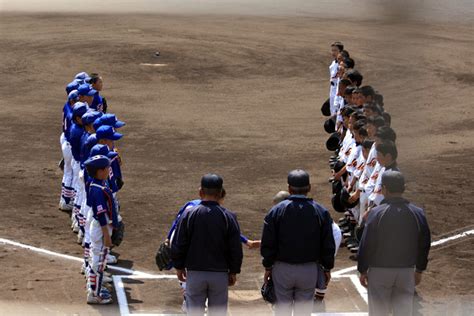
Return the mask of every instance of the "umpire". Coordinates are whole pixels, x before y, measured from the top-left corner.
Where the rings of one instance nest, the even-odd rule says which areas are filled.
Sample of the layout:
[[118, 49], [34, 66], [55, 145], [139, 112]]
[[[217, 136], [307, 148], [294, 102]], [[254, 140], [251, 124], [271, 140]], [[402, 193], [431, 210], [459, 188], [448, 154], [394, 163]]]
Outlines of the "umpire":
[[311, 314], [313, 306], [313, 298], [318, 277], [318, 263], [323, 266], [328, 282], [330, 278], [330, 269], [334, 267], [335, 244], [332, 231], [332, 220], [327, 210], [307, 196], [311, 189], [309, 174], [303, 170], [299, 169], [290, 172], [288, 176], [288, 189], [290, 196], [285, 200], [274, 206], [265, 217], [261, 246], [261, 254], [263, 258], [263, 265], [266, 271], [264, 278], [265, 282], [272, 279], [274, 286], [276, 299], [275, 310], [275, 315], [296, 316]]
[[177, 271], [178, 280], [186, 283], [185, 299], [188, 315], [204, 315], [206, 299], [208, 300], [208, 315], [227, 315], [228, 287], [236, 284], [236, 274], [240, 273], [243, 255], [240, 237], [240, 229], [235, 215], [223, 207], [219, 205], [218, 201], [221, 197], [223, 188], [223, 179], [217, 174], [205, 174], [201, 180], [200, 196], [202, 201], [199, 205], [184, 211], [180, 219], [172, 242], [171, 253], [173, 264]]
[[392, 311], [394, 316], [407, 316], [412, 315], [415, 286], [421, 281], [421, 273], [426, 269], [431, 241], [430, 231], [423, 210], [402, 197], [405, 187], [405, 181], [402, 173], [395, 171], [385, 171], [382, 176], [382, 191], [384, 198], [380, 205], [372, 209], [368, 217], [365, 229], [359, 246], [358, 257], [358, 270], [360, 274], [360, 283], [368, 289], [369, 316], [382, 316], [389, 315]]

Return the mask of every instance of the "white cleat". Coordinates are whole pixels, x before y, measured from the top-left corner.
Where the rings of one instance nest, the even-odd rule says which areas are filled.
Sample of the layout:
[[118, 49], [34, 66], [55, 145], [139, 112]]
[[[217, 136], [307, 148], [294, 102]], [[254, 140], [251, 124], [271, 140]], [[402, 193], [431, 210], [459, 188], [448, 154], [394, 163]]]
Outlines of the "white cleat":
[[104, 297], [93, 295], [92, 292], [88, 292], [87, 299], [87, 304], [94, 304], [103, 305], [112, 303], [112, 301], [113, 301], [111, 297]]
[[59, 210], [64, 211], [72, 211], [73, 207], [69, 204], [65, 203], [65, 201], [61, 200], [59, 204]]
[[109, 264], [115, 264], [119, 261], [117, 259], [114, 255], [108, 254], [107, 254], [106, 263]]
[[76, 222], [74, 222], [73, 231], [75, 233], [79, 233], [80, 229], [78, 223]]
[[102, 282], [105, 283], [112, 283], [113, 281], [114, 280], [110, 277], [103, 275]]
[[82, 245], [83, 238], [83, 234], [81, 230], [80, 232], [79, 230], [77, 238], [77, 243], [81, 245]]

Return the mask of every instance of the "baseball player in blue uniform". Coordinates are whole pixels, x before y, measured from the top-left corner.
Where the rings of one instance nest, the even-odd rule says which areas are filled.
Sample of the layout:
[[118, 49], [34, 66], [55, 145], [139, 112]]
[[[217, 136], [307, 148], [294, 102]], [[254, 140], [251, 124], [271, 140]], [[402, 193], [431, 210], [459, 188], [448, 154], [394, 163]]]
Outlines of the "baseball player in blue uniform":
[[79, 101], [81, 102], [85, 102], [89, 106], [93, 103], [94, 97], [94, 96], [97, 92], [96, 90], [92, 89], [92, 87], [88, 84], [82, 84], [78, 87]]
[[91, 86], [96, 92], [96, 93], [90, 106], [92, 108], [96, 110], [101, 112], [106, 113], [107, 109], [104, 106], [103, 99], [101, 95], [100, 96], [100, 91], [102, 91], [103, 87], [103, 80], [101, 76], [100, 75], [96, 73], [92, 73], [90, 77], [90, 78], [89, 82]]
[[73, 91], [73, 90], [77, 90], [80, 85], [80, 83], [76, 80], [74, 80], [68, 84], [67, 85], [65, 89], [66, 90], [66, 94], [69, 95], [69, 93]]
[[82, 200], [80, 196], [81, 192], [79, 187], [81, 182], [79, 175], [81, 168], [80, 166], [82, 158], [81, 155], [81, 140], [85, 132], [82, 122], [82, 116], [88, 111], [88, 107], [86, 103], [81, 102], [77, 102], [73, 107], [72, 124], [73, 122], [70, 132], [69, 140], [71, 147], [72, 158], [73, 181], [73, 187], [75, 192], [75, 196], [74, 205], [72, 213], [72, 219], [73, 223], [72, 227], [75, 232], [79, 232], [80, 209]]
[[[93, 216], [91, 201], [88, 195], [90, 188], [91, 178], [88, 174], [86, 168], [84, 174], [85, 182], [86, 196], [85, 203], [83, 203], [81, 208], [86, 217], [84, 231], [84, 262], [82, 270], [87, 275], [88, 273], [90, 253], [90, 226]], [[96, 144], [91, 149], [89, 158], [100, 155], [108, 157], [110, 161], [111, 160], [115, 159], [117, 155], [114, 151], [110, 151], [106, 145]], [[106, 259], [107, 264], [111, 264], [116, 263], [116, 256], [108, 255]], [[104, 282], [112, 282], [111, 278], [104, 276]], [[110, 189], [110, 173], [106, 183], [108, 188]], [[111, 259], [115, 259], [112, 262]], [[112, 256], [113, 258], [109, 257]]]
[[60, 139], [60, 143], [64, 162], [62, 184], [61, 196], [59, 205], [59, 209], [65, 211], [71, 211], [73, 207], [74, 196], [75, 194], [73, 186], [72, 155], [70, 141], [70, 133], [72, 122], [73, 106], [78, 100], [77, 90], [72, 90], [68, 95], [68, 99], [64, 105], [63, 109], [62, 132]]
[[108, 304], [112, 302], [111, 294], [106, 291], [102, 290], [104, 271], [106, 264], [106, 257], [112, 245], [111, 237], [113, 228], [118, 226], [118, 218], [115, 209], [112, 193], [105, 183], [109, 176], [110, 160], [107, 156], [98, 155], [88, 159], [84, 164], [91, 179], [89, 189], [88, 197], [92, 210], [92, 219], [90, 225], [90, 251], [91, 257], [89, 271], [87, 281], [87, 304]]

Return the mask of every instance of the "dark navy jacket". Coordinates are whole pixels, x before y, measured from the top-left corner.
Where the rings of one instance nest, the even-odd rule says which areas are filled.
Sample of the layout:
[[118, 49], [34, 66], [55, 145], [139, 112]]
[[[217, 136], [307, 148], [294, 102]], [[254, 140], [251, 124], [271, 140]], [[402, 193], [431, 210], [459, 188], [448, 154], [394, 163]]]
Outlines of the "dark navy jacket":
[[319, 262], [326, 269], [332, 269], [334, 266], [335, 244], [332, 229], [332, 219], [328, 211], [322, 206], [311, 199], [301, 195], [292, 195], [272, 208], [265, 218], [261, 246], [261, 254], [263, 257], [263, 264], [266, 268], [270, 268], [277, 261], [293, 264], [299, 264], [313, 262]]
[[235, 274], [240, 272], [243, 256], [242, 247], [240, 239], [240, 229], [235, 215], [225, 208], [220, 206], [217, 202], [207, 201], [202, 201], [199, 205], [185, 210], [181, 216], [177, 225], [176, 232], [171, 245], [171, 255], [173, 262], [173, 266], [178, 269], [184, 269], [198, 271], [226, 272]]
[[360, 273], [365, 273], [371, 267], [396, 268], [401, 268], [416, 267], [417, 270], [422, 271], [426, 269], [428, 260], [428, 255], [431, 244], [431, 237], [430, 230], [423, 209], [412, 204], [406, 199], [399, 197], [385, 198], [380, 205], [372, 209], [369, 214], [359, 247], [358, 256], [358, 269]]

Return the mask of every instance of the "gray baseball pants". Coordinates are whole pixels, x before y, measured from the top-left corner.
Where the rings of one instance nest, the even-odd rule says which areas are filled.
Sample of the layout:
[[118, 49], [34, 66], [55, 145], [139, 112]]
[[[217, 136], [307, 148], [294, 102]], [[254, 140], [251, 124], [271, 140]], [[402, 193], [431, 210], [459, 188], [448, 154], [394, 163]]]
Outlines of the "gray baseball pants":
[[190, 271], [187, 271], [187, 278], [185, 294], [186, 302], [187, 314], [194, 316], [203, 316], [205, 312], [205, 308], [206, 298], [208, 301], [208, 311], [207, 315], [214, 316], [223, 316], [227, 314], [228, 294], [228, 283], [229, 281], [227, 272]]
[[413, 313], [413, 304], [415, 285], [414, 272], [414, 268], [380, 268], [370, 267], [368, 273], [368, 292], [369, 316], [383, 316], [388, 315], [392, 312], [394, 316], [411, 316]]
[[290, 264], [282, 262], [276, 262], [272, 270], [272, 277], [274, 284], [276, 298], [276, 302], [274, 311], [276, 316], [307, 316], [311, 315], [313, 307], [315, 287], [318, 276], [318, 268], [317, 263], [294, 264]]

